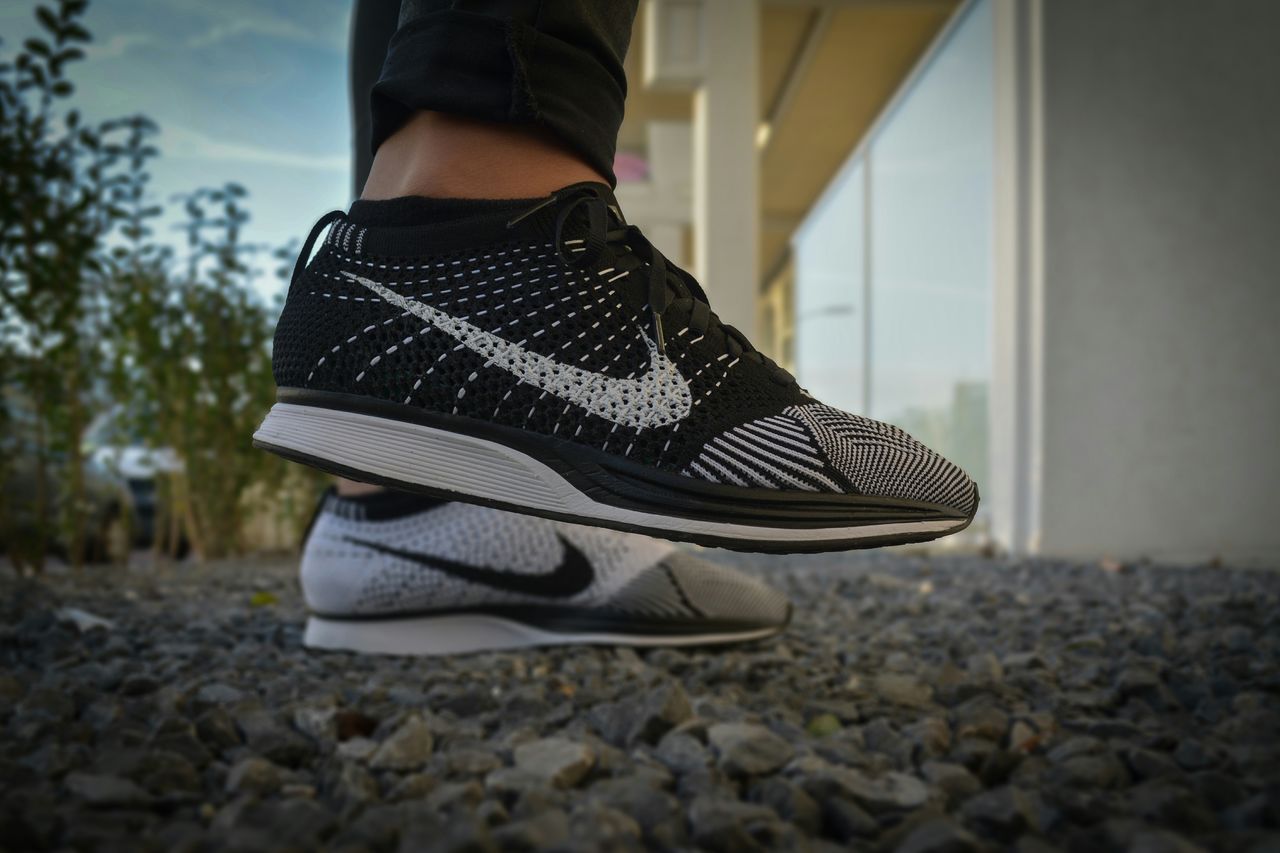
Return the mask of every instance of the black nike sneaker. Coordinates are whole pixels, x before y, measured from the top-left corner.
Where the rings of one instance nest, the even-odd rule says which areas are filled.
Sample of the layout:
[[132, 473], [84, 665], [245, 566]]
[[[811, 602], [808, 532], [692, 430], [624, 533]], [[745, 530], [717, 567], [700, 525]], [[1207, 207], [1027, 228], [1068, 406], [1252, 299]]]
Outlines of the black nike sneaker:
[[309, 647], [375, 653], [430, 655], [572, 643], [648, 646], [727, 643], [766, 638], [786, 628], [791, 608], [783, 594], [739, 572], [697, 559], [666, 542], [632, 534], [575, 525], [400, 492], [387, 492], [356, 498], [325, 496], [306, 536], [301, 563], [301, 586], [310, 611], [303, 642]]
[[[967, 527], [979, 503], [976, 486], [965, 473], [897, 428], [822, 405], [709, 309], [706, 295], [693, 277], [669, 264], [635, 227], [626, 225], [607, 186], [579, 183], [538, 201], [486, 202], [413, 198], [355, 203], [349, 213], [333, 212], [317, 223], [303, 249], [276, 332], [273, 359], [279, 399], [254, 437], [257, 446], [347, 477], [553, 518], [744, 550], [823, 551], [927, 540]], [[310, 263], [311, 246], [326, 225], [328, 235]]]

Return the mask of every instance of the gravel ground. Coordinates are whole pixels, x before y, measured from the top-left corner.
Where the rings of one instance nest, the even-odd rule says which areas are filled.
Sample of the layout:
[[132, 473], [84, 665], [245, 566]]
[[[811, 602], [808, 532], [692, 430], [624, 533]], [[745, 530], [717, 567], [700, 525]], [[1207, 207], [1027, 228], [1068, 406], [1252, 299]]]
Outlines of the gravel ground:
[[749, 558], [752, 569], [787, 591], [798, 607], [793, 628], [782, 638], [729, 650], [562, 649], [429, 660], [310, 653], [299, 647], [302, 613], [290, 562], [258, 561], [159, 571], [97, 569], [35, 581], [0, 578], [0, 720], [0, 848], [447, 850], [777, 849], [913, 851], [1280, 850], [1280, 574], [1212, 568], [1126, 567], [870, 553], [812, 558]]

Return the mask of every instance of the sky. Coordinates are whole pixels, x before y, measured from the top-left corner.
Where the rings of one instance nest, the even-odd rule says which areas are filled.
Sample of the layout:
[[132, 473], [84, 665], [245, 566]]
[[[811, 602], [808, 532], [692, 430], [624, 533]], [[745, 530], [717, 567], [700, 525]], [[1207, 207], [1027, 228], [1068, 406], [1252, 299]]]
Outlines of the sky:
[[[86, 59], [68, 66], [68, 76], [76, 86], [73, 102], [89, 120], [143, 113], [160, 126], [157, 144], [162, 154], [151, 165], [154, 198], [167, 202], [175, 194], [234, 181], [248, 188], [251, 219], [244, 239], [274, 247], [305, 236], [314, 221], [327, 211], [350, 203], [350, 126], [347, 81], [347, 34], [352, 0], [92, 0], [82, 22], [93, 35]], [[13, 47], [35, 31], [33, 0], [0, 1], [0, 56], [11, 55]], [[156, 226], [157, 238], [181, 247], [181, 236], [172, 228], [181, 215], [175, 204], [173, 212]], [[280, 282], [267, 272], [278, 264], [264, 259], [256, 288], [268, 298], [280, 291]]]

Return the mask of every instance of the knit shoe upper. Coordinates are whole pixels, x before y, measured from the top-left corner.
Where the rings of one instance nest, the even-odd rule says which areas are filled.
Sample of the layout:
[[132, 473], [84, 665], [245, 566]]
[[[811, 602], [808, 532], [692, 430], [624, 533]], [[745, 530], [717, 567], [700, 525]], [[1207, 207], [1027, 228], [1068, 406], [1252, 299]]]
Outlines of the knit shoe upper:
[[565, 440], [642, 467], [709, 484], [780, 492], [863, 496], [925, 503], [970, 518], [977, 505], [977, 487], [963, 471], [895, 427], [823, 405], [710, 310], [705, 293], [691, 276], [667, 263], [635, 227], [626, 225], [607, 186], [590, 184], [567, 188], [547, 199], [510, 202], [459, 202], [419, 199], [359, 203], [333, 224], [315, 257], [293, 281], [276, 334], [273, 367], [280, 387], [348, 395]]

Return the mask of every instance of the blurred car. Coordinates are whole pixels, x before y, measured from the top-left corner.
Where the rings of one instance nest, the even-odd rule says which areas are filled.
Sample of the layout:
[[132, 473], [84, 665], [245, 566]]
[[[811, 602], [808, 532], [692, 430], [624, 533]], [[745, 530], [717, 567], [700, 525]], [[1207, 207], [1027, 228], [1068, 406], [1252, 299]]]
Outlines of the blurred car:
[[[5, 394], [4, 403], [9, 426], [4, 444], [7, 456], [3, 480], [6, 523], [5, 536], [0, 537], [0, 552], [18, 552], [22, 541], [33, 542], [38, 532], [37, 502], [40, 488], [33, 413], [17, 395]], [[134, 504], [132, 494], [124, 478], [87, 456], [83, 474], [83, 505], [86, 516], [84, 554], [86, 562], [121, 562], [129, 555], [134, 524]], [[47, 473], [50, 479], [45, 488], [47, 507], [47, 551], [66, 558], [70, 558], [71, 544], [65, 530], [57, 521], [63, 514], [65, 494], [53, 475], [65, 462], [65, 455], [50, 452]]]
[[[183, 467], [181, 459], [171, 447], [151, 448], [146, 446], [138, 432], [129, 426], [127, 420], [119, 409], [112, 409], [95, 418], [87, 431], [83, 445], [86, 457], [91, 458], [100, 469], [113, 472], [125, 482], [130, 493], [134, 516], [132, 541], [135, 547], [151, 547], [156, 538], [157, 502], [157, 477], [162, 474], [182, 472]], [[186, 551], [186, 542], [179, 542], [177, 552], [179, 556]]]

